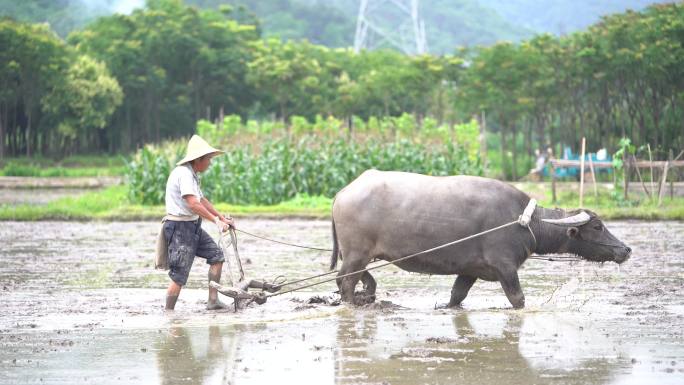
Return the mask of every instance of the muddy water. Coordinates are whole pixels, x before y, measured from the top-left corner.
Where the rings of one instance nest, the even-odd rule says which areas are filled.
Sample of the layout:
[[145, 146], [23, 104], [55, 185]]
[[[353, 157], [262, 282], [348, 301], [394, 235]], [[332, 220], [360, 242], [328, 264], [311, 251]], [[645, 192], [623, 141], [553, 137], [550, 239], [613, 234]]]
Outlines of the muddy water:
[[[266, 383], [331, 384], [503, 383], [514, 384], [682, 384], [684, 380], [684, 222], [617, 222], [608, 224], [615, 234], [634, 249], [633, 257], [625, 265], [528, 261], [519, 272], [528, 307], [521, 311], [512, 311], [498, 284], [477, 281], [461, 310], [437, 310], [434, 305], [447, 302], [453, 278], [411, 274], [392, 268], [376, 270], [378, 303], [360, 309], [305, 303], [314, 296], [333, 296], [334, 283], [272, 298], [263, 306], [253, 305], [237, 313], [204, 311], [207, 266], [198, 258], [173, 316], [164, 314], [162, 305], [167, 279], [164, 272], [153, 271], [151, 259], [158, 223], [123, 223], [3, 222], [0, 228], [0, 344], [0, 384], [38, 383], [81, 384], [262, 384]], [[250, 278], [298, 277], [325, 271], [329, 253], [293, 249], [242, 236], [239, 243], [246, 273]], [[329, 247], [329, 224], [325, 221], [241, 220], [242, 229], [292, 242]]]

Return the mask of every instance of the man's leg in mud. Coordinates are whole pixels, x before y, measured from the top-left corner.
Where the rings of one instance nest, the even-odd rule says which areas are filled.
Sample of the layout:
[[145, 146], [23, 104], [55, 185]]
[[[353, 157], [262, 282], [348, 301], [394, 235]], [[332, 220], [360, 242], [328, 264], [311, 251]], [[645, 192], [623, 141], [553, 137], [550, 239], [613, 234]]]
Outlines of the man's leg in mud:
[[[226, 309], [230, 307], [218, 300], [218, 290], [210, 285], [208, 290], [209, 292], [208, 296], [207, 309], [208, 310]], [[208, 275], [208, 282], [214, 281], [212, 282], [220, 283], [221, 274], [223, 262], [220, 262], [210, 265]]]
[[166, 239], [169, 243], [168, 254], [169, 270], [168, 274], [171, 280], [167, 289], [166, 310], [174, 310], [179, 295], [182, 288], [186, 283], [195, 257], [194, 252], [195, 248], [194, 237], [195, 229], [196, 224], [189, 222], [179, 222], [167, 221], [164, 226]]
[[[198, 232], [199, 237], [196, 251], [196, 255], [202, 258], [204, 258], [209, 266], [208, 277], [208, 283], [213, 282], [220, 285], [220, 281], [223, 264], [225, 259], [222, 251], [213, 239], [208, 234], [208, 233], [200, 228]], [[222, 303], [218, 298], [218, 289], [209, 285], [208, 294], [207, 310], [213, 310], [226, 309], [231, 308], [226, 304]]]
[[182, 288], [183, 287], [172, 280], [169, 285], [167, 289], [166, 303], [165, 310], [174, 310], [178, 297]]

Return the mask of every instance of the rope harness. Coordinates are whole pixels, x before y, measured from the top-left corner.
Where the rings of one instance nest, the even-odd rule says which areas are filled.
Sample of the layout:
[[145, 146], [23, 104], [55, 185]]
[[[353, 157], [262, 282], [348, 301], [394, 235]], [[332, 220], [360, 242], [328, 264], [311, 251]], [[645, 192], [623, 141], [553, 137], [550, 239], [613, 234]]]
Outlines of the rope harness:
[[[536, 249], [537, 242], [536, 238], [530, 226], [531, 217], [536, 207], [536, 200], [531, 198], [523, 213], [515, 220], [499, 226], [450, 242], [425, 250], [408, 255], [392, 261], [388, 261], [356, 271], [305, 285], [298, 286], [291, 289], [268, 293], [262, 292], [257, 296], [262, 304], [266, 298], [272, 297], [316, 286], [347, 277], [387, 266], [391, 264], [395, 265], [400, 262], [473, 239], [508, 227], [517, 224], [528, 229], [534, 242]], [[227, 248], [232, 243], [237, 262], [240, 276], [239, 282], [245, 279], [237, 249], [237, 238], [234, 231], [237, 231], [264, 240], [275, 243], [301, 248], [314, 250], [331, 252], [331, 249], [304, 246], [272, 239], [254, 234], [241, 230], [231, 228], [230, 233], [231, 237], [229, 242], [225, 240], [224, 234], [221, 234], [220, 243], [223, 248]], [[286, 286], [293, 285], [339, 272], [339, 270], [335, 270], [292, 281], [284, 281], [284, 276], [279, 276], [272, 280], [271, 285], [279, 290]], [[532, 255], [527, 258], [532, 259], [551, 261], [579, 261], [579, 257], [544, 257], [536, 255]], [[229, 262], [228, 265], [232, 279], [233, 274]]]

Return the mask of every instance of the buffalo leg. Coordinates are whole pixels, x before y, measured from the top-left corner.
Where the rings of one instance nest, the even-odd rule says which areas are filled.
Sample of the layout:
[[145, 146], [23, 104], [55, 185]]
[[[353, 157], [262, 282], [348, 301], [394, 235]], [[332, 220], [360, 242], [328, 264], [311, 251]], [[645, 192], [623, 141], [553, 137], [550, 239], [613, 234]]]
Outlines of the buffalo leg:
[[362, 273], [361, 278], [362, 284], [363, 282], [364, 291], [360, 293], [362, 298], [357, 298], [357, 302], [370, 303], [375, 302], [375, 294], [377, 285], [375, 280], [371, 274], [367, 271]]
[[447, 307], [455, 307], [460, 306], [461, 302], [464, 300], [477, 278], [472, 276], [464, 275], [459, 275], [456, 279], [452, 288], [450, 301]]
[[515, 309], [519, 309], [524, 308], [525, 304], [525, 299], [519, 281], [518, 275], [516, 269], [512, 269], [508, 271], [501, 271], [497, 274], [501, 285], [509, 301]]
[[373, 276], [367, 271], [365, 271], [361, 277], [361, 280], [363, 284], [365, 293], [368, 295], [374, 295], [376, 291], [376, 287], [377, 285], [375, 280]]
[[[340, 291], [341, 299], [344, 302], [348, 302], [353, 304], [357, 304], [354, 295], [354, 290], [363, 273], [357, 273], [335, 280]], [[349, 255], [343, 262], [342, 266], [337, 276], [341, 276], [352, 273], [356, 271], [362, 270], [365, 266], [362, 262], [361, 258], [354, 257], [353, 255]]]

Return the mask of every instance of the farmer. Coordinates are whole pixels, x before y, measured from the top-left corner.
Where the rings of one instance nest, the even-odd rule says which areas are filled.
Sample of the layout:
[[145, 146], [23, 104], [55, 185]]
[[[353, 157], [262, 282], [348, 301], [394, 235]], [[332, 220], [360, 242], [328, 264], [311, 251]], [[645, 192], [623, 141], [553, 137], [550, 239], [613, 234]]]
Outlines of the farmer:
[[[173, 310], [182, 287], [186, 284], [195, 256], [203, 257], [209, 265], [208, 280], [219, 283], [224, 259], [223, 253], [216, 243], [201, 227], [202, 218], [215, 223], [221, 233], [235, 226], [234, 220], [217, 212], [209, 201], [203, 195], [200, 189], [200, 179], [198, 174], [207, 170], [213, 157], [225, 152], [214, 148], [199, 136], [193, 135], [188, 144], [186, 156], [179, 161], [167, 180], [165, 201], [167, 215], [164, 219], [163, 228], [163, 235], [168, 247], [168, 264], [171, 281], [167, 290], [165, 310]], [[209, 287], [207, 310], [226, 309], [227, 305], [218, 300], [217, 289]]]

